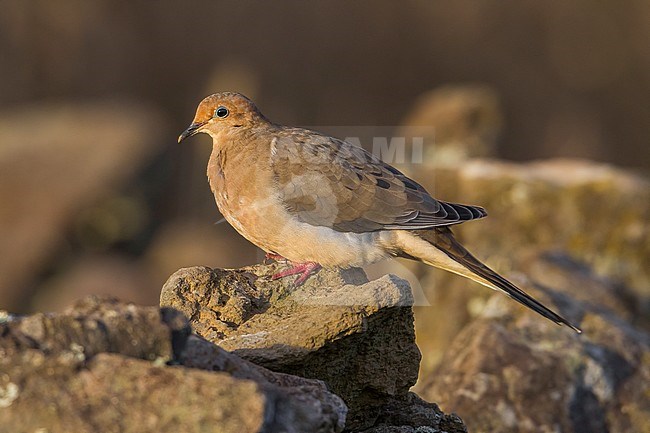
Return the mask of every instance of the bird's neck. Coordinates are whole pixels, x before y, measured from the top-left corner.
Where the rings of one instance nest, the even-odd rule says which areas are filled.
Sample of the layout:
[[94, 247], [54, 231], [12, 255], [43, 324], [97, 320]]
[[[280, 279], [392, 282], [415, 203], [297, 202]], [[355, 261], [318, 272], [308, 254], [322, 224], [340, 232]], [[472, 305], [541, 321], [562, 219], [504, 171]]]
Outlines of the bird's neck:
[[212, 189], [215, 190], [228, 174], [232, 176], [234, 171], [238, 176], [244, 173], [255, 171], [255, 163], [259, 160], [264, 160], [268, 158], [270, 153], [270, 143], [273, 136], [273, 127], [266, 123], [258, 128], [245, 127], [232, 129], [214, 134], [210, 134], [213, 140], [213, 146], [208, 165], [208, 175]]
[[232, 169], [240, 171], [246, 169], [245, 156], [248, 152], [248, 148], [241, 144], [246, 143], [245, 134], [240, 135], [236, 133], [221, 133], [212, 135], [213, 143], [212, 151], [208, 162], [207, 173], [212, 190], [215, 191], [222, 187], [227, 172]]

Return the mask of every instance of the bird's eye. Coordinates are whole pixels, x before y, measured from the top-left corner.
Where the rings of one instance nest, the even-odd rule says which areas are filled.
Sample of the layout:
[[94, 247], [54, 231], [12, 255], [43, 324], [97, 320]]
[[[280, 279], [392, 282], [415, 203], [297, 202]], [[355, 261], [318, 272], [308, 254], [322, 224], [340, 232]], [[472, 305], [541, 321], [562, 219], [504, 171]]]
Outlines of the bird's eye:
[[215, 111], [215, 116], [220, 118], [224, 118], [228, 116], [229, 112], [227, 108], [222, 106], [219, 106]]

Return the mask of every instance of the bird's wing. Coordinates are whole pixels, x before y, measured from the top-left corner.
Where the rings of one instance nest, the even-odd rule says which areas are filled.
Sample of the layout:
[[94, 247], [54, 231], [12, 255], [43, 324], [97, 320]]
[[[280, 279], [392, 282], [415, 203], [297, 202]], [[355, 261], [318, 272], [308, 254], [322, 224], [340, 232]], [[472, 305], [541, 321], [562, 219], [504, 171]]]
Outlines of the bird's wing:
[[341, 231], [358, 233], [390, 229], [416, 230], [451, 225], [487, 216], [485, 210], [481, 207], [442, 202], [431, 197], [423, 187], [400, 172], [359, 147], [344, 141], [303, 129], [296, 128], [283, 130], [275, 136], [271, 145], [271, 163], [281, 202], [291, 214], [303, 222], [318, 226], [325, 226]]

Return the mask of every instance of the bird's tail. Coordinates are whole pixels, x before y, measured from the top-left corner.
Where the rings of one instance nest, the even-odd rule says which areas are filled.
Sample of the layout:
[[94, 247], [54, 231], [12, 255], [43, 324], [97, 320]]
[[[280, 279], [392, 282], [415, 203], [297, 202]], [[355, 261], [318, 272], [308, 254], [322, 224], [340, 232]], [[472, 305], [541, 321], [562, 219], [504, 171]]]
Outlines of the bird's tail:
[[[448, 227], [440, 227], [432, 230], [411, 231], [414, 235], [432, 245], [436, 249], [424, 248], [421, 244], [411, 253], [406, 248], [405, 253], [410, 256], [430, 265], [442, 268], [468, 278], [491, 288], [502, 292], [518, 302], [559, 325], [563, 324], [581, 333], [580, 329], [572, 324], [567, 320], [551, 310], [506, 279], [479, 261], [456, 240]], [[445, 253], [442, 256], [439, 252]]]

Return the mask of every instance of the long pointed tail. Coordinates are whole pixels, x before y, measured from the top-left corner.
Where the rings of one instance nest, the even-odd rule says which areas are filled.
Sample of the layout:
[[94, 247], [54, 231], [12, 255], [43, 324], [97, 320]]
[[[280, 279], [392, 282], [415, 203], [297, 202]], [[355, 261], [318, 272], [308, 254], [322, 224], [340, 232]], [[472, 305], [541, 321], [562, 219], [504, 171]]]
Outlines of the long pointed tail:
[[429, 243], [442, 252], [454, 262], [463, 266], [447, 266], [439, 259], [429, 260], [421, 254], [417, 254], [417, 258], [431, 265], [443, 268], [469, 278], [493, 289], [501, 291], [518, 302], [559, 325], [564, 324], [581, 334], [580, 329], [572, 324], [567, 320], [551, 310], [478, 260], [455, 239], [450, 229], [445, 226], [431, 230], [413, 231], [415, 235]]

